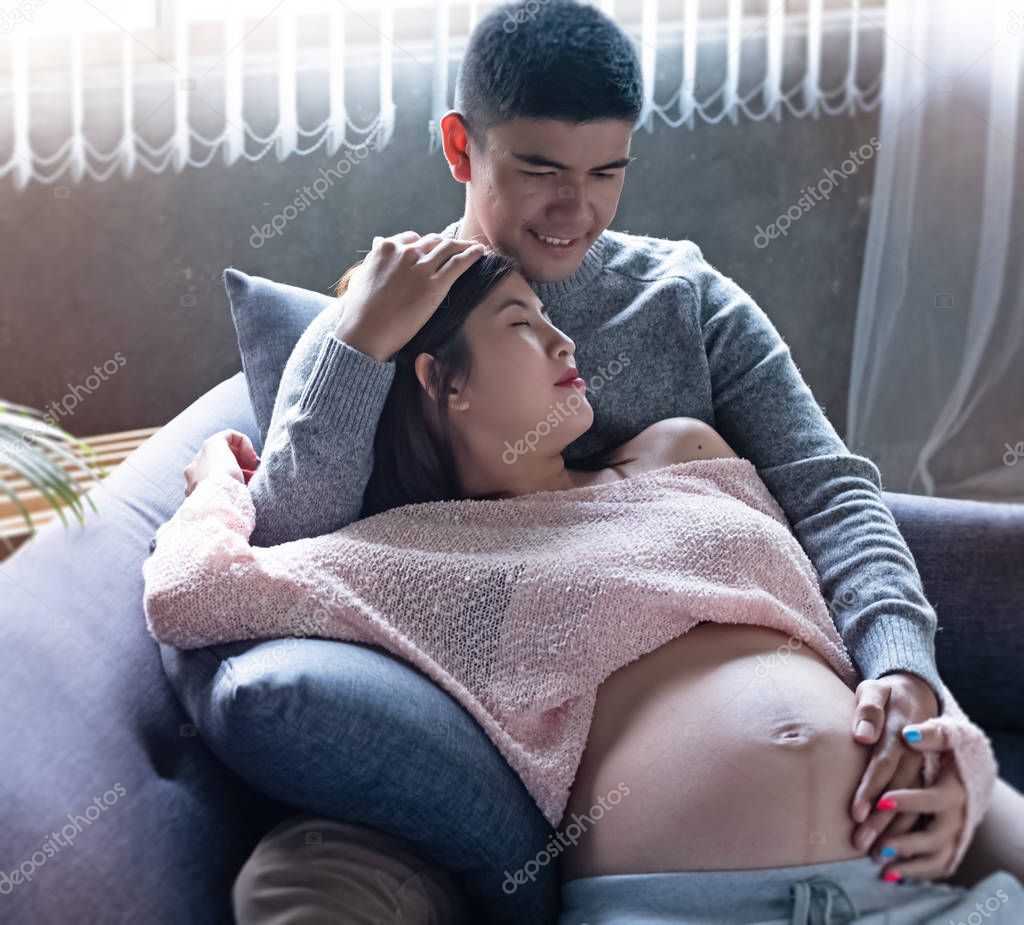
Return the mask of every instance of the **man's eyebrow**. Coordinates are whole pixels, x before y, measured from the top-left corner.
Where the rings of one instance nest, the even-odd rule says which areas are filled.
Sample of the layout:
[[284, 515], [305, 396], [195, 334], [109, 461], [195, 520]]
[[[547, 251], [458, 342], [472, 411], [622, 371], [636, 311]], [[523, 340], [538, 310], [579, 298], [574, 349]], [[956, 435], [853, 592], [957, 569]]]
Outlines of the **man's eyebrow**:
[[[517, 298], [511, 298], [499, 305], [495, 313], [497, 314], [509, 307], [517, 305], [521, 307], [529, 309], [530, 306], [522, 300]], [[547, 309], [542, 305], [540, 309], [541, 313], [546, 315], [549, 314]]]
[[[512, 152], [514, 157], [531, 165], [566, 170], [571, 168], [556, 161], [551, 160], [540, 155], [533, 154]], [[591, 172], [615, 169], [625, 167], [637, 158], [637, 156], [629, 156], [598, 166], [591, 168]]]

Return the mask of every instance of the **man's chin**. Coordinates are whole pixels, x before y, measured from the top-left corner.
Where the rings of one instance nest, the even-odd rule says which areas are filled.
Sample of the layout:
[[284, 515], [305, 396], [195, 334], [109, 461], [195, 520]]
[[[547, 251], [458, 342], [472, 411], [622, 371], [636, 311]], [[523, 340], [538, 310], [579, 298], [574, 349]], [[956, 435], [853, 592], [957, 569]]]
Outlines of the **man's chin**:
[[558, 282], [568, 279], [576, 273], [583, 262], [579, 261], [570, 266], [560, 266], [554, 269], [551, 265], [521, 262], [522, 273], [529, 282], [543, 283]]

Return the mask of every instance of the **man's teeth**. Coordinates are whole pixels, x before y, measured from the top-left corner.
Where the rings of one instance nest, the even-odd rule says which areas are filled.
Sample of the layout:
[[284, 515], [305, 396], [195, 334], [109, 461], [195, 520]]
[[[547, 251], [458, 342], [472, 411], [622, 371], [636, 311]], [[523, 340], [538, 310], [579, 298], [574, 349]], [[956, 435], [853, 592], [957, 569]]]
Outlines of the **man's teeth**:
[[559, 245], [568, 245], [575, 239], [559, 239], [546, 236], [535, 232], [541, 240], [547, 243]]

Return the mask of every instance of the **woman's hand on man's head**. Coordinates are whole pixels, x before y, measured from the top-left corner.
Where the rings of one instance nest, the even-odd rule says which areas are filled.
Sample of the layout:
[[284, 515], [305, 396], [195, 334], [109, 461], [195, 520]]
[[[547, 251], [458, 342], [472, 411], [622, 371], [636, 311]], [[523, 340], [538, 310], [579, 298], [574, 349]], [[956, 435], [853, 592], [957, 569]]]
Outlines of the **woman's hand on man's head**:
[[207, 438], [194, 458], [184, 469], [185, 484], [185, 497], [189, 496], [201, 480], [213, 474], [226, 473], [246, 485], [259, 463], [259, 457], [256, 453], [250, 440], [245, 434], [232, 429], [225, 429]]

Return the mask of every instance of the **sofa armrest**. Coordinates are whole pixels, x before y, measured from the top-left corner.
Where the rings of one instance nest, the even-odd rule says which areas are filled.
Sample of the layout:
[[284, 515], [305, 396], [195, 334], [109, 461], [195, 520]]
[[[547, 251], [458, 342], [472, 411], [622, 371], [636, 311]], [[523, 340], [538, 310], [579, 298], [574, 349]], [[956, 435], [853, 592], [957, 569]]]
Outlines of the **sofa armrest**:
[[1024, 548], [1024, 504], [997, 503], [883, 492], [883, 499], [889, 507], [917, 563], [925, 593], [937, 612], [939, 627], [936, 638], [936, 657], [940, 674], [966, 713], [985, 729], [1024, 732], [1024, 720], [1015, 706], [1024, 702]]

